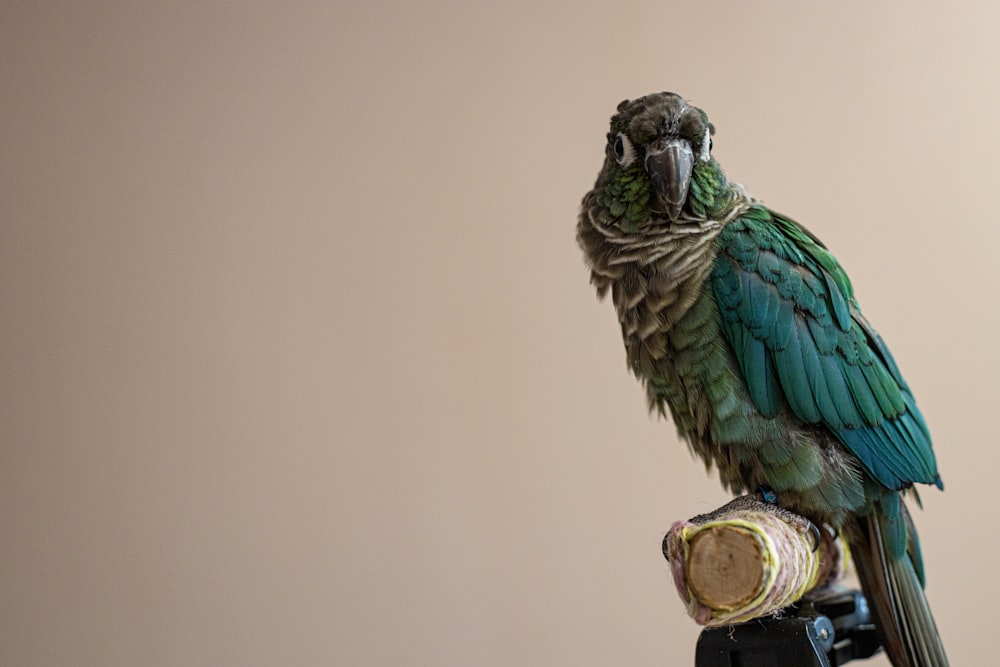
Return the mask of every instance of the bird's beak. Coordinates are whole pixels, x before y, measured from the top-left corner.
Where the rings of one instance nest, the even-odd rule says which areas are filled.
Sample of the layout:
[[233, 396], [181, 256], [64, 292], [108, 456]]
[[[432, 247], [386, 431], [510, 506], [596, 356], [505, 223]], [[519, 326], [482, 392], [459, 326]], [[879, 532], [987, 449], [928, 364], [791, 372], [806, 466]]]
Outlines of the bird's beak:
[[650, 145], [646, 151], [645, 165], [657, 193], [665, 207], [671, 221], [676, 221], [686, 200], [690, 183], [694, 160], [693, 152], [689, 143], [683, 139], [662, 139]]

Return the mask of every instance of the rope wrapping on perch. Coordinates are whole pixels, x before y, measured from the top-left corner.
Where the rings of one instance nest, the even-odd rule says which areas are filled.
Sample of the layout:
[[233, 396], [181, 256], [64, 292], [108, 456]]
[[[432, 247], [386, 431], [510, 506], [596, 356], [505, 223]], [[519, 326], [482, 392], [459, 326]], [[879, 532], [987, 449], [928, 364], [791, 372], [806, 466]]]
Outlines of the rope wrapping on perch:
[[752, 496], [741, 496], [712, 512], [674, 523], [664, 540], [664, 552], [671, 565], [674, 582], [690, 616], [700, 625], [714, 627], [739, 623], [770, 614], [775, 615], [813, 589], [834, 582], [842, 577], [846, 568], [847, 548], [828, 525], [819, 526], [818, 540], [811, 523], [803, 517]]

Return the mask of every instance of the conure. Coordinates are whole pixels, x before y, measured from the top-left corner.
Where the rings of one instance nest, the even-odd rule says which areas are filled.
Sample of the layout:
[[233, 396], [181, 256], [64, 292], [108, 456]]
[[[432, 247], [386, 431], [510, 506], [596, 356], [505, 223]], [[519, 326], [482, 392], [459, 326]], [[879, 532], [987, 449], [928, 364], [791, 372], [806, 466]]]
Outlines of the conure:
[[609, 125], [601, 170], [594, 186], [583, 198], [576, 232], [599, 297], [611, 294], [622, 330], [628, 366], [645, 386], [651, 409], [672, 416], [680, 435], [733, 493], [773, 490], [779, 504], [816, 522], [827, 522], [847, 538], [864, 591], [874, 613], [884, 647], [895, 667], [940, 666], [949, 664], [923, 591], [924, 574], [917, 534], [902, 497], [917, 483], [942, 486], [926, 423], [888, 348], [862, 313], [847, 274], [824, 244], [804, 226], [762, 204], [725, 175], [712, 153], [714, 128], [704, 111], [665, 91], [620, 103]]

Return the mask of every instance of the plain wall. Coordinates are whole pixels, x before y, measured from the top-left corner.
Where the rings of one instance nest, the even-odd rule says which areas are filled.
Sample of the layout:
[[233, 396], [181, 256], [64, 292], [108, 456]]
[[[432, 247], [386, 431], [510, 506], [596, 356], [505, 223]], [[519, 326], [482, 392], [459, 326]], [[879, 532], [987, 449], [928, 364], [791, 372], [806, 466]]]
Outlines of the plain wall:
[[895, 3], [462, 3], [289, 3], [271, 0], [245, 3], [3, 3], [0, 17], [0, 665], [687, 665], [698, 633], [674, 592], [659, 543], [670, 523], [718, 506], [728, 498], [677, 438], [672, 424], [648, 415], [641, 387], [628, 374], [612, 306], [596, 302], [574, 235], [578, 205], [600, 168], [608, 119], [619, 100], [659, 90], [678, 91], [708, 112], [716, 126], [715, 154], [731, 177], [823, 238], [852, 276], [863, 309], [893, 350], [931, 426], [947, 493], [926, 488], [918, 515], [933, 607], [954, 665], [991, 665], [997, 533], [988, 523], [1000, 456], [997, 438], [998, 223], [995, 202], [1000, 162], [1000, 10], [997, 6]]

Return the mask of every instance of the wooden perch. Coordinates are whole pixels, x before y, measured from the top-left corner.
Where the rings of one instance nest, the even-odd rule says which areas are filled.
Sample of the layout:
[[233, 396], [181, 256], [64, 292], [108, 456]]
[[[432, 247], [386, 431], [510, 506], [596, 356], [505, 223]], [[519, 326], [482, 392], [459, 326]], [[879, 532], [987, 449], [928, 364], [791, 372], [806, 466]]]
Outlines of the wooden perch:
[[751, 496], [742, 496], [713, 512], [675, 523], [664, 540], [664, 553], [670, 561], [677, 589], [691, 616], [700, 624], [712, 627], [741, 622], [776, 612], [801, 598], [809, 590], [833, 582], [843, 575], [846, 549], [828, 526], [814, 527], [807, 519]]

